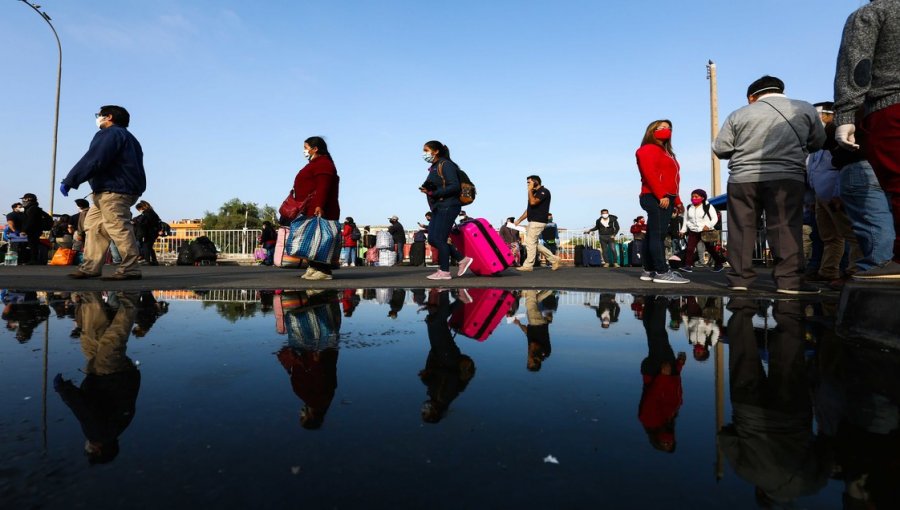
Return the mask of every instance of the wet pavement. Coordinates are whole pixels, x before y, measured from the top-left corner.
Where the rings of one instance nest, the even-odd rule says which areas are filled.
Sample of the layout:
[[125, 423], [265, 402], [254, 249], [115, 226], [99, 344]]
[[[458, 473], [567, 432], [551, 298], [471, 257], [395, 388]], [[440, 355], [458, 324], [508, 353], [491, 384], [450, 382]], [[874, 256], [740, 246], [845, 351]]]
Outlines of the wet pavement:
[[[276, 289], [411, 288], [430, 286], [435, 283], [425, 277], [434, 272], [434, 268], [400, 266], [388, 267], [361, 267], [335, 270], [334, 280], [309, 282], [299, 277], [304, 271], [260, 266], [221, 266], [142, 266], [143, 279], [117, 282], [103, 281], [99, 279], [73, 280], [65, 276], [73, 271], [74, 267], [42, 266], [0, 267], [0, 288], [71, 291], [81, 290], [204, 289]], [[692, 282], [688, 284], [657, 284], [640, 280], [641, 268], [592, 268], [563, 266], [558, 272], [543, 266], [530, 273], [522, 273], [510, 268], [494, 277], [479, 277], [471, 274], [438, 283], [444, 288], [496, 288], [519, 289], [530, 288], [568, 290], [597, 290], [617, 292], [707, 295], [730, 295], [724, 273], [716, 273], [702, 267], [686, 275]], [[775, 289], [769, 268], [758, 268], [759, 277], [747, 294], [753, 296], [775, 296]], [[823, 292], [837, 299], [838, 293], [823, 287]], [[113, 267], [106, 267], [106, 275], [112, 274]], [[895, 283], [891, 288], [900, 289]]]
[[[47, 291], [24, 287], [4, 291], [0, 359], [0, 501], [8, 508], [156, 508], [167, 506], [358, 508], [503, 508], [507, 507], [602, 508], [893, 508], [900, 499], [900, 351], [889, 349], [890, 335], [874, 338], [892, 319], [857, 321], [839, 311], [865, 301], [851, 292], [788, 300], [701, 294], [671, 294], [488, 288], [409, 289], [404, 287], [278, 291], [243, 286], [131, 291], [126, 281], [111, 290]], [[209, 268], [208, 278], [236, 277], [224, 268]], [[285, 277], [269, 269], [260, 279]]]

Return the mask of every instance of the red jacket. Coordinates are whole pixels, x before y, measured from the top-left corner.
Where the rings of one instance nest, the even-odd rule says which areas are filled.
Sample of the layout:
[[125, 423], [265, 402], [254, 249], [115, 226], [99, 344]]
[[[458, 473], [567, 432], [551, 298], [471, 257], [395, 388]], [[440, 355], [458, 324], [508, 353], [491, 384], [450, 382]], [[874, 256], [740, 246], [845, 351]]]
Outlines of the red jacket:
[[680, 205], [681, 201], [679, 197], [680, 173], [680, 167], [676, 159], [665, 152], [663, 148], [655, 144], [649, 143], [640, 147], [636, 152], [637, 163], [641, 176], [642, 185], [641, 194], [651, 193], [659, 200], [667, 196], [672, 196], [676, 205]]
[[317, 207], [322, 207], [322, 218], [330, 220], [340, 220], [340, 209], [338, 200], [339, 178], [334, 164], [329, 156], [321, 156], [313, 159], [299, 171], [295, 179], [293, 187], [296, 199], [302, 202], [308, 195], [313, 194], [302, 212], [303, 216], [313, 216]]
[[342, 229], [343, 247], [357, 247], [357, 241], [352, 239], [351, 235], [353, 231], [353, 225], [344, 222]]

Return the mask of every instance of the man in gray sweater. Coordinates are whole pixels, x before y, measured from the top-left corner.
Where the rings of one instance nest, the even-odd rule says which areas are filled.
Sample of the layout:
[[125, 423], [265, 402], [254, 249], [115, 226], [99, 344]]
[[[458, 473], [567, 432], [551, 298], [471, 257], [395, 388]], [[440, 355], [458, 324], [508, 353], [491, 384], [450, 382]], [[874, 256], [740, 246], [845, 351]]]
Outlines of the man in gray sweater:
[[[866, 157], [873, 168], [882, 188], [890, 198], [895, 232], [893, 261], [887, 260], [877, 267], [855, 274], [854, 278], [900, 278], [900, 221], [900, 0], [874, 0], [853, 13], [846, 22], [839, 52], [834, 86], [835, 104], [836, 141], [847, 150], [860, 150], [854, 136], [858, 128], [866, 134]], [[859, 126], [855, 124], [856, 111], [863, 108], [864, 117]]]
[[729, 269], [727, 276], [731, 290], [746, 291], [756, 276], [752, 263], [759, 217], [764, 213], [767, 238], [775, 264], [773, 275], [778, 292], [789, 294], [815, 294], [819, 290], [801, 281], [803, 264], [802, 233], [803, 196], [805, 191], [806, 159], [809, 153], [822, 148], [826, 135], [816, 109], [807, 102], [787, 98], [784, 94], [784, 84], [779, 78], [764, 76], [751, 84], [747, 91], [748, 106], [739, 109], [729, 115], [713, 145], [713, 151], [720, 159], [729, 159], [728, 202], [727, 206]]

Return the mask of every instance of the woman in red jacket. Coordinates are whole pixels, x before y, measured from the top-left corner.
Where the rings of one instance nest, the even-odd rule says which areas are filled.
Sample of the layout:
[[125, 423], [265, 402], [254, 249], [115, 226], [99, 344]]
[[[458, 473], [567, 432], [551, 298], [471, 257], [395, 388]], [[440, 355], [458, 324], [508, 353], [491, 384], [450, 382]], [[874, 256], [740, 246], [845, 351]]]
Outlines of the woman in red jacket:
[[636, 151], [637, 164], [640, 172], [642, 184], [640, 199], [640, 205], [647, 213], [647, 232], [641, 254], [644, 271], [640, 279], [657, 283], [689, 283], [678, 273], [671, 270], [665, 257], [664, 239], [674, 208], [683, 209], [678, 193], [680, 184], [679, 167], [671, 144], [672, 126], [670, 120], [655, 120], [648, 125], [640, 148]]
[[[346, 267], [357, 266], [357, 240], [361, 235], [352, 217], [347, 216], [343, 225], [341, 234], [343, 241], [343, 246], [341, 250], [341, 266]], [[354, 237], [354, 231], [356, 234]]]
[[[318, 216], [328, 220], [339, 221], [340, 209], [338, 200], [339, 180], [336, 169], [325, 140], [317, 136], [307, 138], [304, 143], [304, 155], [309, 162], [296, 175], [293, 188], [295, 197], [302, 202], [307, 198], [302, 215], [307, 216]], [[332, 280], [331, 263], [309, 261], [309, 269], [300, 277], [309, 280]]]

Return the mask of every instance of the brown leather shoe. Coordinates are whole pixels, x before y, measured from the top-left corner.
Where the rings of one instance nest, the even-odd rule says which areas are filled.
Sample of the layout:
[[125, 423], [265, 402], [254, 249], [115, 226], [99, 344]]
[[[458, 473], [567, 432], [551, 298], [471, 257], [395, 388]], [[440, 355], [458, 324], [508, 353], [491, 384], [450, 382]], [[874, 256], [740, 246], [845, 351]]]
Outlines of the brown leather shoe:
[[134, 280], [138, 280], [142, 278], [142, 275], [139, 273], [116, 273], [110, 276], [100, 278], [105, 281], [113, 281]]
[[85, 279], [96, 278], [101, 276], [101, 274], [92, 274], [86, 273], [78, 270], [73, 273], [68, 274], [68, 277], [74, 279]]

